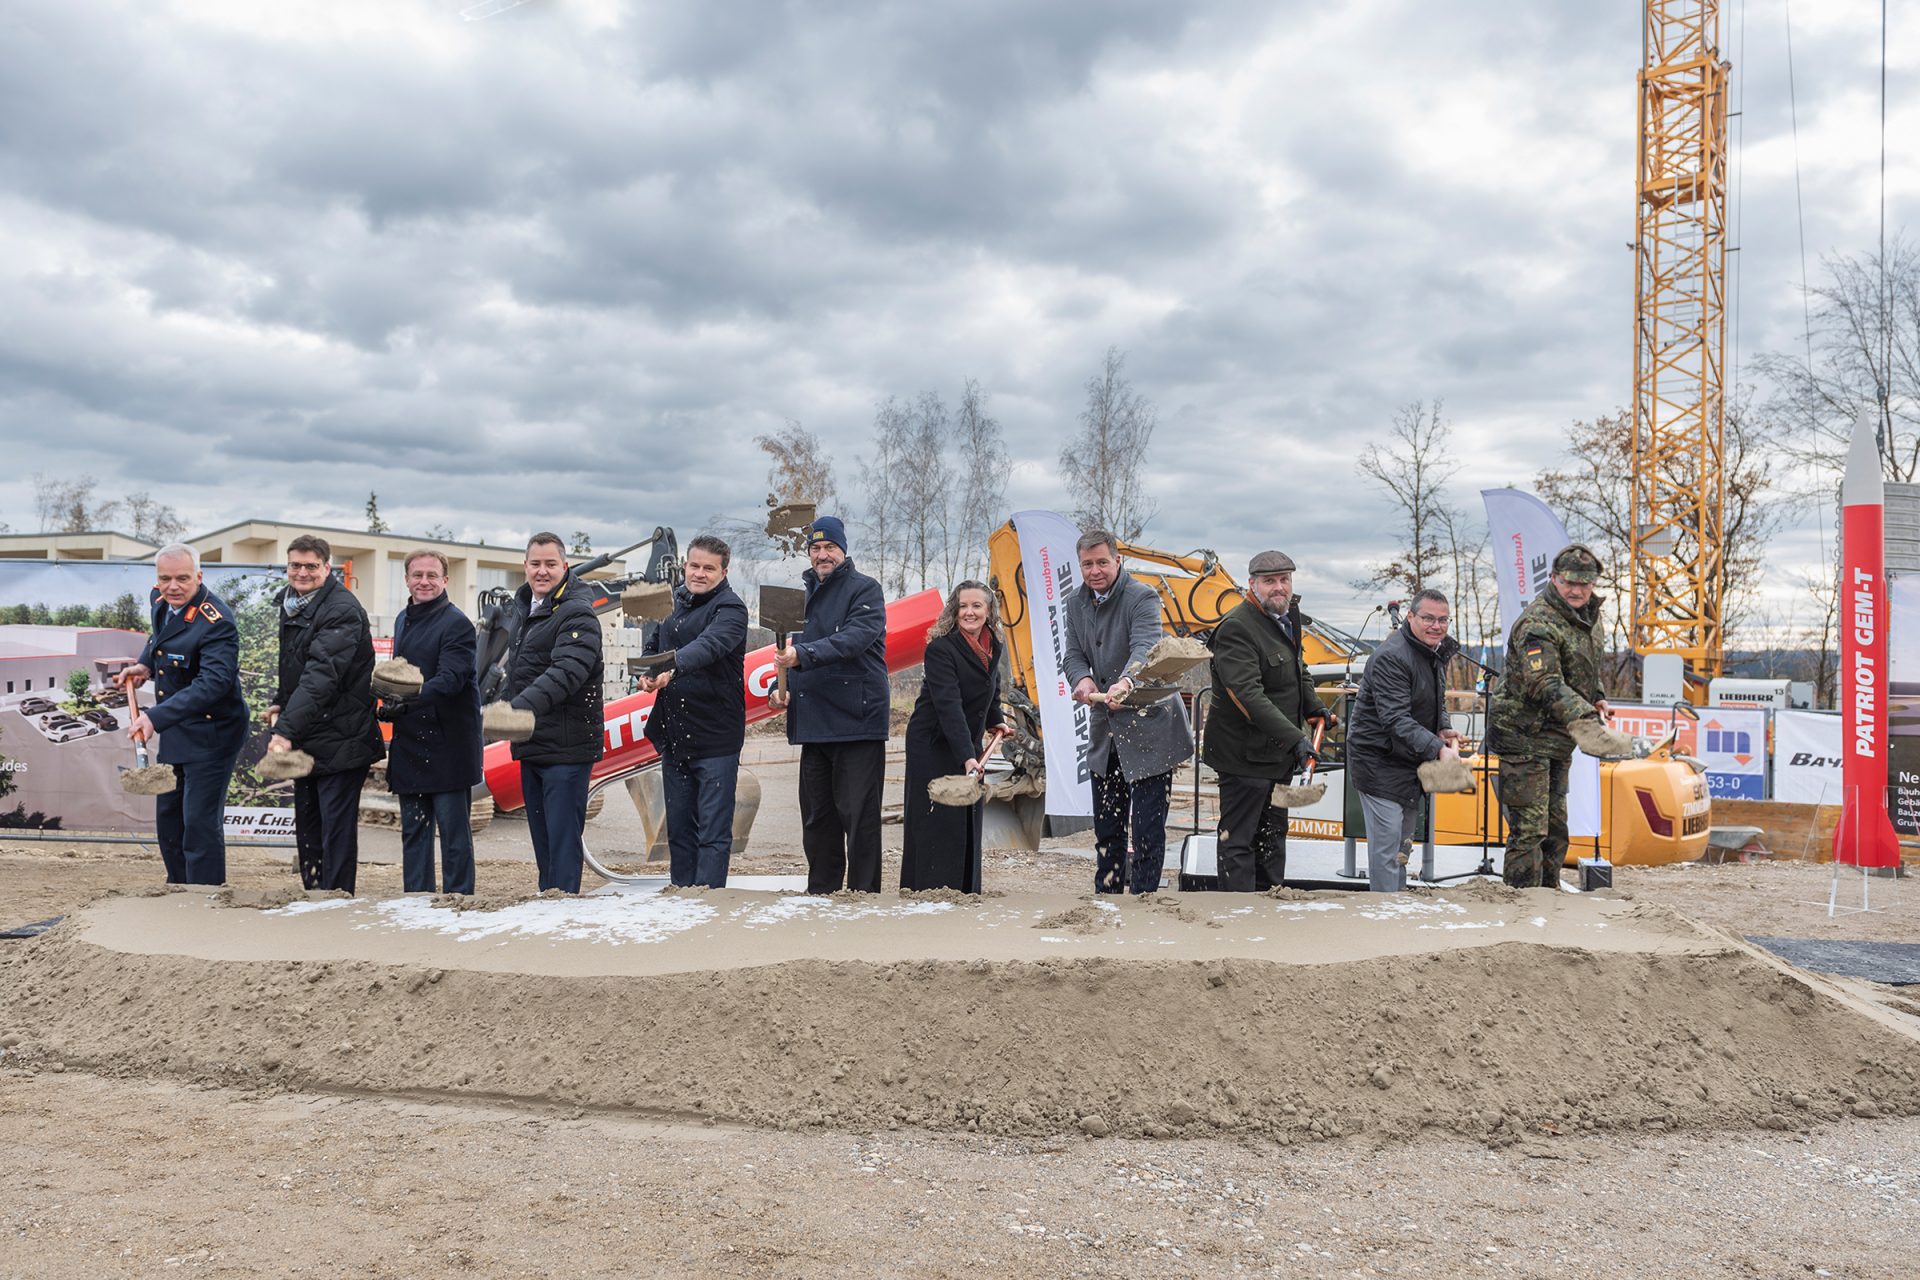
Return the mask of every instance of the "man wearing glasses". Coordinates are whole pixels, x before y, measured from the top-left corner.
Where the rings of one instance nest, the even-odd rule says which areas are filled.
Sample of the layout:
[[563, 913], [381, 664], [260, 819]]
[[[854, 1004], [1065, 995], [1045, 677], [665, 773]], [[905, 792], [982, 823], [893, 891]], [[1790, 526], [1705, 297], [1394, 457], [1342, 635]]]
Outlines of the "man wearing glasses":
[[301, 879], [308, 890], [356, 890], [358, 801], [371, 765], [385, 754], [370, 686], [374, 658], [368, 616], [350, 591], [331, 574], [329, 543], [315, 535], [301, 535], [287, 543], [288, 586], [275, 599], [281, 610], [277, 688], [266, 718], [273, 732], [268, 751], [302, 750], [314, 759], [312, 773], [293, 780], [296, 838]]
[[1416, 773], [1419, 765], [1430, 760], [1459, 759], [1458, 732], [1449, 726], [1444, 703], [1445, 669], [1459, 646], [1448, 634], [1451, 620], [1449, 601], [1439, 590], [1428, 588], [1416, 593], [1407, 622], [1370, 653], [1355, 702], [1347, 742], [1348, 772], [1360, 798], [1367, 833], [1369, 890], [1392, 893], [1405, 888], [1405, 867], [1401, 855], [1408, 842], [1420, 836], [1424, 794]]

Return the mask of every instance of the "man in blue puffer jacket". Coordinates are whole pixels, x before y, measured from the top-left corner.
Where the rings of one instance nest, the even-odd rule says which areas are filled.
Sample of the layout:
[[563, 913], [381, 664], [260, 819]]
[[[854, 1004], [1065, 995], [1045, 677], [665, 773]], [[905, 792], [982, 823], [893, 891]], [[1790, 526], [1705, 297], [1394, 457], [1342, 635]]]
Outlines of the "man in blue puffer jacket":
[[661, 755], [672, 885], [725, 888], [729, 868], [736, 786], [745, 728], [744, 667], [748, 619], [746, 606], [725, 581], [731, 551], [723, 540], [705, 533], [689, 543], [684, 565], [684, 584], [675, 589], [673, 612], [646, 643], [645, 654], [673, 653], [672, 668], [641, 679], [641, 690], [656, 693], [644, 731]]
[[807, 537], [810, 568], [804, 576], [807, 596], [805, 629], [776, 656], [777, 665], [789, 672], [788, 739], [801, 747], [799, 796], [810, 893], [833, 893], [841, 888], [878, 894], [881, 884], [881, 801], [890, 713], [886, 650], [886, 604], [879, 582], [858, 572], [848, 554], [847, 536], [841, 519], [825, 515], [814, 520]]

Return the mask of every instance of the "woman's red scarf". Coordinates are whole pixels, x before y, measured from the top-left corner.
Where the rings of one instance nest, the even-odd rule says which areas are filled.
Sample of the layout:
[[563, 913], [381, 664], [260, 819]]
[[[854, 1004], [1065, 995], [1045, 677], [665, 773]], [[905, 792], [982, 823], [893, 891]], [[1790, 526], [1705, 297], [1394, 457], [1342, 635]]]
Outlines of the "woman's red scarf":
[[969, 647], [986, 668], [990, 669], [992, 660], [992, 642], [988, 628], [983, 626], [977, 635], [972, 635], [959, 628], [956, 628]]

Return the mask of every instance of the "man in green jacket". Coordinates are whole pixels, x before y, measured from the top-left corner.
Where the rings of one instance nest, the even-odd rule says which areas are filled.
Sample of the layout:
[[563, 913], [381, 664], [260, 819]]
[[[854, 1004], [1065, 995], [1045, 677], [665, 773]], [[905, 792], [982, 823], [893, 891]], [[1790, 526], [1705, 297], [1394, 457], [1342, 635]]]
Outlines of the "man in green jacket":
[[1271, 805], [1273, 785], [1289, 780], [1315, 757], [1306, 725], [1315, 718], [1332, 725], [1334, 716], [1319, 698], [1302, 655], [1302, 628], [1311, 620], [1300, 613], [1291, 582], [1296, 563], [1279, 551], [1264, 551], [1249, 563], [1249, 596], [1215, 628], [1212, 638], [1212, 698], [1206, 723], [1203, 759], [1218, 775], [1219, 811], [1217, 867], [1221, 891], [1257, 891], [1283, 885], [1288, 813]]
[[1492, 738], [1500, 757], [1499, 796], [1509, 829], [1503, 877], [1512, 887], [1557, 887], [1569, 842], [1567, 798], [1570, 760], [1575, 748], [1571, 727], [1581, 720], [1603, 721], [1608, 709], [1601, 685], [1600, 598], [1593, 590], [1602, 565], [1590, 548], [1573, 543], [1554, 556], [1549, 583], [1523, 610], [1510, 631], [1504, 676], [1492, 705]]

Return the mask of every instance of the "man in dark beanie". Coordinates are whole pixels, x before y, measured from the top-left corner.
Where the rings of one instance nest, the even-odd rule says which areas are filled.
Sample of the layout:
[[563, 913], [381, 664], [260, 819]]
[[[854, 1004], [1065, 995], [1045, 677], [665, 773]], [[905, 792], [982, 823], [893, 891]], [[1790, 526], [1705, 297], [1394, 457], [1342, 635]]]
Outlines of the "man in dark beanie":
[[816, 517], [808, 532], [805, 629], [775, 656], [779, 667], [790, 672], [787, 705], [788, 741], [801, 746], [799, 797], [810, 893], [830, 893], [844, 888], [878, 894], [881, 886], [881, 801], [890, 713], [886, 650], [886, 605], [879, 582], [855, 571], [843, 522], [834, 516]]

